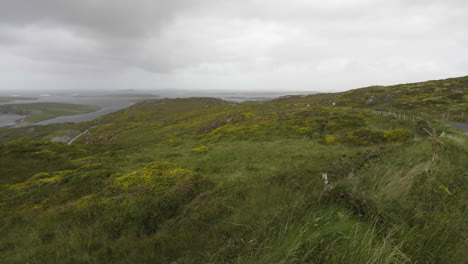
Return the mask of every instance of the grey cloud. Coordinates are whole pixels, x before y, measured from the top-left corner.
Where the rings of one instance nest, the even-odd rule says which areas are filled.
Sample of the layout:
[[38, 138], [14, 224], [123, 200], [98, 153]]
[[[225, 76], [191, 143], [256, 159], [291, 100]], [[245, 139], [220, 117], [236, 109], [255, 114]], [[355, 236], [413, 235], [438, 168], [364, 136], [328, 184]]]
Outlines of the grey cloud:
[[[190, 87], [191, 80], [201, 86], [215, 83], [229, 87], [250, 83], [256, 87], [261, 85], [275, 87], [286, 80], [297, 80], [297, 87], [317, 85], [325, 87], [340, 87], [344, 85], [361, 84], [357, 76], [387, 83], [416, 79], [422, 76], [459, 74], [467, 71], [465, 56], [468, 51], [468, 36], [466, 32], [468, 1], [456, 0], [436, 1], [339, 0], [319, 1], [293, 0], [288, 1], [256, 0], [223, 1], [215, 0], [141, 0], [137, 1], [123, 0], [41, 0], [0, 0], [0, 57], [17, 58], [15, 68], [0, 64], [0, 71], [29, 71], [60, 75], [86, 74], [92, 75], [105, 72], [118, 74], [140, 69], [151, 75], [164, 76], [164, 82]], [[332, 74], [343, 76], [339, 81]]]
[[109, 35], [117, 37], [134, 37], [141, 34], [152, 33], [157, 30], [174, 15], [177, 10], [182, 9], [197, 1], [169, 0], [160, 0], [156, 1], [148, 0], [131, 1], [123, 0], [74, 0], [70, 1], [54, 0], [43, 0], [39, 1], [31, 0], [1, 0], [0, 5], [0, 23], [5, 24], [24, 26], [31, 24], [49, 24], [59, 26], [66, 26], [92, 34], [103, 35]]

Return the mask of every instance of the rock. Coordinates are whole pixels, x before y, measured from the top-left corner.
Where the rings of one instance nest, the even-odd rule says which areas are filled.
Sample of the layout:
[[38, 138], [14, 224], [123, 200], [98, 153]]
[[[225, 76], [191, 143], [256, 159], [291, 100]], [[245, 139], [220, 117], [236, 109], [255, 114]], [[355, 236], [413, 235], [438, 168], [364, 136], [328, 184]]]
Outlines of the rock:
[[74, 132], [71, 132], [66, 135], [66, 136], [70, 138], [73, 138], [77, 136], [77, 135], [79, 135]]
[[50, 141], [55, 142], [64, 143], [68, 142], [71, 138], [67, 136], [57, 136], [59, 137], [55, 137], [50, 140]]
[[372, 96], [369, 98], [368, 99], [366, 102], [366, 104], [372, 104], [374, 102], [374, 98], [376, 97]]

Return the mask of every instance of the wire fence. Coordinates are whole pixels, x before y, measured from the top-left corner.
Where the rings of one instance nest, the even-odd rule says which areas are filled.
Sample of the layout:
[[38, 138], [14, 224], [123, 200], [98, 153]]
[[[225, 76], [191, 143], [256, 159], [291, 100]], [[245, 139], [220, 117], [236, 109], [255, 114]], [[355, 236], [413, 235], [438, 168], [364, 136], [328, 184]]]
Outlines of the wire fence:
[[468, 122], [468, 119], [464, 111], [450, 111], [435, 113], [430, 113], [422, 111], [410, 111], [390, 109], [391, 110], [375, 110], [377, 115], [390, 115], [400, 120], [406, 120], [410, 121], [411, 120], [415, 121], [420, 120], [432, 120], [449, 121], [465, 123]]

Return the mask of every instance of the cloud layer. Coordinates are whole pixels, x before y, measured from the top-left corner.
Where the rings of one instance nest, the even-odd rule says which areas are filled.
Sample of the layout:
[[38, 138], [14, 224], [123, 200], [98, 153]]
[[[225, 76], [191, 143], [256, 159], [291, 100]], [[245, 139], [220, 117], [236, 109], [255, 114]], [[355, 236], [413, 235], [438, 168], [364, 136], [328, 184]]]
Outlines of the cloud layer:
[[25, 0], [0, 0], [0, 89], [35, 89], [160, 88], [262, 90], [342, 90], [375, 84], [387, 84], [468, 75], [468, 34], [465, 28], [468, 23], [468, 2], [460, 0], [430, 1], [337, 0], [323, 1], [292, 0], [288, 1], [262, 0], [219, 1], [213, 0], [139, 0], [87, 0], [77, 1], [45, 0], [41, 1]]

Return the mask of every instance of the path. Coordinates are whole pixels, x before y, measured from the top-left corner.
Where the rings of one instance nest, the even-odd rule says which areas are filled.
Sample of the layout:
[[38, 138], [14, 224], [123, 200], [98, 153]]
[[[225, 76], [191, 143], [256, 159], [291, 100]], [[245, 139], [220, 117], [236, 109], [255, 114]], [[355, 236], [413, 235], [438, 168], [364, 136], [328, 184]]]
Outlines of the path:
[[445, 123], [461, 130], [466, 134], [468, 134], [468, 124], [464, 123], [455, 122], [449, 121], [440, 121], [438, 122]]
[[98, 126], [94, 126], [92, 127], [91, 127], [86, 130], [69, 141], [67, 144], [70, 145], [77, 139], [79, 138], [93, 128], [97, 127]]

